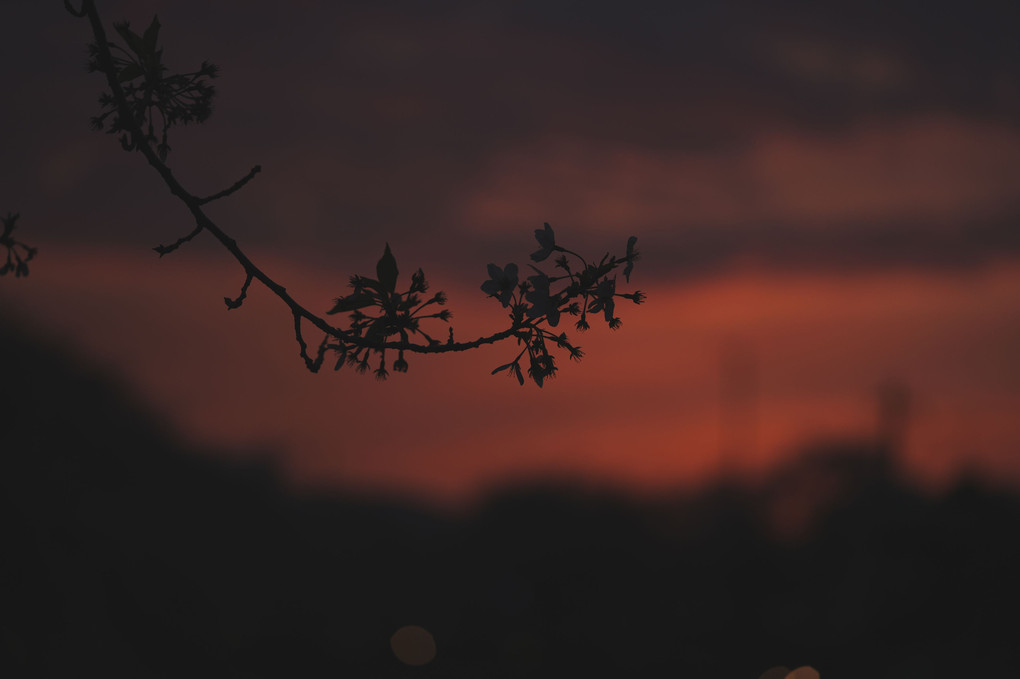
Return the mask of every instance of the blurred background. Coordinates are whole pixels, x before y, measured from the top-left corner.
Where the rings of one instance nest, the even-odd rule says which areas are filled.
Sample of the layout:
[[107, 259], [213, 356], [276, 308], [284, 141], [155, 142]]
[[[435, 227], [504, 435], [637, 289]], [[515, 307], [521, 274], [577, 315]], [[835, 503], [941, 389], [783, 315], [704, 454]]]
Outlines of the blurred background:
[[[642, 290], [648, 303], [621, 306], [622, 328], [569, 333], [587, 354], [540, 390], [488, 372], [517, 354], [510, 345], [410, 361], [410, 371], [381, 382], [347, 371], [305, 372], [286, 307], [257, 287], [239, 311], [224, 309], [244, 281], [240, 268], [207, 237], [161, 259], [150, 249], [189, 232], [188, 215], [140, 159], [88, 126], [103, 79], [86, 71], [88, 27], [56, 2], [5, 1], [0, 10], [8, 34], [0, 47], [0, 212], [20, 211], [18, 237], [40, 250], [28, 278], [0, 280], [7, 516], [17, 559], [4, 632], [10, 659], [57, 658], [39, 676], [66, 676], [61, 658], [118, 651], [126, 675], [172, 676], [200, 664], [228, 676], [279, 676], [289, 661], [389, 676], [465, 676], [482, 668], [496, 676], [671, 670], [756, 678], [772, 666], [817, 666], [822, 676], [935, 676], [1015, 668], [1015, 653], [987, 612], [1018, 602], [1011, 572], [1020, 464], [1020, 49], [1016, 3], [772, 3], [442, 2], [100, 2], [102, 15], [143, 29], [158, 12], [169, 65], [188, 71], [207, 58], [221, 67], [215, 113], [205, 125], [172, 132], [169, 164], [194, 194], [214, 194], [260, 163], [264, 171], [243, 191], [208, 210], [257, 263], [310, 309], [326, 311], [353, 273], [369, 273], [388, 242], [405, 277], [420, 265], [434, 288], [448, 291], [457, 340], [501, 330], [505, 312], [479, 290], [489, 262], [527, 264], [535, 229], [549, 221], [561, 244], [592, 257], [621, 252], [633, 234], [643, 255], [625, 291]], [[406, 625], [429, 629], [438, 650], [434, 663], [405, 665], [386, 644]], [[182, 665], [166, 670], [167, 643]]]

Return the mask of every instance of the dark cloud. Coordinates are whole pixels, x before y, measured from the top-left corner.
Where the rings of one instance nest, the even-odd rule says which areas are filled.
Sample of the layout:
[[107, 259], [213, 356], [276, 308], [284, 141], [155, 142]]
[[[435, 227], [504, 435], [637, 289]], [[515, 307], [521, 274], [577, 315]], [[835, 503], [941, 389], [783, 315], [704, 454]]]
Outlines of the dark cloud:
[[[216, 113], [206, 127], [179, 132], [172, 161], [195, 192], [215, 192], [260, 162], [266, 171], [248, 191], [215, 210], [245, 242], [274, 245], [312, 257], [344, 245], [369, 247], [388, 239], [450, 264], [464, 251], [506, 239], [504, 230], [459, 222], [465, 201], [508, 151], [567, 141], [594, 149], [625, 146], [645, 152], [702, 158], [734, 153], [777, 131], [838, 137], [861, 124], [945, 114], [981, 124], [1015, 128], [1020, 112], [1020, 44], [1013, 35], [1020, 11], [1014, 3], [801, 2], [637, 3], [552, 1], [494, 2], [127, 2], [99, 3], [108, 19], [128, 18], [139, 25], [157, 10], [163, 23], [169, 62], [184, 68], [208, 57], [223, 67]], [[2, 209], [21, 209], [25, 224], [70, 241], [127, 241], [149, 245], [176, 237], [186, 216], [159, 185], [112, 142], [85, 129], [101, 80], [82, 71], [87, 29], [55, 3], [7, 2], [0, 11], [4, 25], [17, 26], [4, 45], [5, 126]], [[634, 214], [625, 228], [662, 234], [664, 247], [687, 252], [692, 233], [701, 233], [710, 262], [752, 251], [780, 266], [803, 260], [860, 260], [860, 265], [981, 259], [1012, 251], [1008, 227], [993, 227], [994, 238], [960, 220], [949, 226], [891, 215], [852, 219], [824, 234], [774, 215], [763, 215], [755, 229], [742, 226], [664, 229]], [[547, 201], [521, 220], [520, 237], [527, 238], [534, 225], [559, 216]], [[1013, 212], [975, 207], [987, 223], [1008, 224]], [[460, 233], [457, 246], [437, 236]], [[913, 249], [894, 243], [916, 237]], [[730, 187], [736, 201], [744, 188]]]
[[666, 233], [651, 232], [643, 244], [649, 255], [642, 264], [645, 273], [657, 278], [695, 278], [729, 271], [736, 267], [775, 268], [826, 274], [840, 274], [887, 269], [911, 269], [927, 271], [962, 272], [974, 270], [992, 263], [1020, 258], [1020, 215], [1020, 211], [1009, 217], [987, 219], [966, 224], [918, 222], [885, 222], [841, 224], [822, 229], [797, 228], [783, 223], [758, 223], [722, 229], [708, 227], [679, 229]]

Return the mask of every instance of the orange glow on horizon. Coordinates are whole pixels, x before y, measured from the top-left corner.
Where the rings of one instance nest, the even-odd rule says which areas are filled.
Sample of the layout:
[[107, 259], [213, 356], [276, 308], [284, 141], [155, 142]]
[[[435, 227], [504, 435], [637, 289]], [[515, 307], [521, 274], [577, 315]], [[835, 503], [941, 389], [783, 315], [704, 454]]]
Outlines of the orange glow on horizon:
[[[623, 327], [616, 333], [597, 325], [583, 335], [564, 327], [588, 354], [579, 366], [562, 358], [560, 377], [541, 390], [488, 374], [511, 350], [498, 346], [460, 355], [410, 358], [410, 372], [381, 383], [348, 370], [309, 375], [297, 357], [289, 317], [277, 299], [254, 289], [243, 309], [226, 313], [220, 299], [238, 284], [230, 262], [185, 256], [156, 263], [134, 254], [67, 252], [47, 247], [47, 271], [1, 299], [45, 331], [74, 339], [77, 349], [111, 370], [188, 439], [206, 446], [273, 452], [295, 483], [407, 491], [441, 500], [465, 498], [510, 479], [553, 474], [650, 490], [691, 484], [728, 472], [755, 476], [769, 470], [807, 440], [874, 437], [877, 386], [890, 378], [910, 389], [913, 397], [902, 464], [913, 477], [938, 484], [969, 468], [1012, 482], [1020, 480], [1014, 450], [1020, 442], [1020, 361], [1015, 354], [1020, 327], [1020, 268], [1004, 267], [958, 277], [903, 273], [833, 277], [745, 272], [650, 291], [647, 304], [622, 306]], [[502, 310], [471, 287], [448, 289], [459, 338], [501, 324]], [[330, 301], [336, 277], [271, 258], [267, 264], [301, 299]], [[727, 412], [723, 367], [728, 346], [745, 353], [752, 376], [741, 412]], [[745, 430], [734, 439], [722, 421]], [[70, 295], [84, 302], [66, 306]]]

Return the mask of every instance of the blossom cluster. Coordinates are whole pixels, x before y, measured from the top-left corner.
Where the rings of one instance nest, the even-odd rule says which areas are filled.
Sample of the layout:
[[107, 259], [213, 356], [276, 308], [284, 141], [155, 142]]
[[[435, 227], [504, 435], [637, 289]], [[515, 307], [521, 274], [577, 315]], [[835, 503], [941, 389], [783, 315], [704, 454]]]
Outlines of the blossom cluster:
[[0, 265], [0, 275], [5, 275], [11, 271], [15, 272], [15, 277], [27, 276], [29, 272], [28, 262], [32, 260], [37, 253], [36, 249], [28, 246], [21, 242], [14, 239], [13, 235], [19, 215], [18, 213], [9, 213], [6, 217], [0, 218], [2, 225], [2, 232], [0, 232], [0, 246], [6, 247], [6, 259], [3, 265]]
[[[126, 44], [126, 48], [112, 42], [108, 44], [116, 76], [134, 124], [145, 131], [146, 139], [154, 145], [161, 160], [165, 161], [170, 149], [167, 137], [169, 128], [175, 125], [204, 122], [212, 113], [212, 101], [216, 91], [207, 81], [218, 76], [218, 66], [204, 61], [197, 71], [186, 73], [169, 73], [163, 62], [163, 50], [158, 47], [159, 17], [155, 17], [141, 36], [132, 31], [128, 22], [114, 24], [114, 28]], [[121, 110], [113, 94], [105, 92], [98, 97], [103, 112], [91, 119], [92, 128], [99, 130], [108, 126], [108, 133], [121, 133], [120, 141], [125, 150], [137, 148], [137, 142], [127, 131], [131, 129], [130, 122], [121, 119]], [[97, 45], [89, 45], [89, 70], [102, 71]], [[155, 131], [157, 114], [162, 134], [157, 138]]]
[[566, 350], [570, 359], [579, 360], [583, 355], [582, 350], [571, 343], [565, 333], [551, 330], [558, 327], [564, 314], [576, 317], [575, 326], [578, 331], [590, 329], [589, 315], [600, 314], [611, 329], [618, 329], [623, 322], [616, 314], [616, 298], [628, 299], [638, 305], [646, 298], [642, 292], [624, 293], [617, 292], [616, 268], [623, 266], [623, 278], [628, 282], [639, 254], [635, 248], [637, 237], [629, 237], [624, 255], [619, 257], [606, 254], [597, 263], [589, 262], [576, 253], [557, 244], [552, 227], [546, 222], [543, 228], [534, 232], [540, 248], [530, 255], [534, 262], [544, 262], [556, 252], [555, 267], [563, 273], [550, 275], [529, 264], [536, 273], [521, 281], [517, 264], [511, 263], [502, 268], [494, 264], [488, 264], [489, 279], [482, 284], [481, 290], [508, 309], [520, 350], [513, 360], [494, 369], [492, 373], [505, 372], [524, 384], [523, 362], [527, 356], [526, 373], [540, 387], [557, 373], [557, 365], [550, 347]]
[[[348, 314], [347, 327], [336, 327], [300, 304], [249, 259], [234, 240], [204, 214], [200, 206], [233, 194], [244, 186], [262, 169], [258, 165], [227, 189], [203, 198], [190, 194], [166, 167], [169, 127], [204, 121], [211, 115], [214, 90], [208, 81], [217, 76], [217, 68], [205, 61], [194, 73], [170, 73], [163, 63], [163, 50], [159, 45], [160, 22], [155, 17], [140, 36], [127, 23], [113, 24], [124, 46], [107, 41], [93, 3], [84, 3], [78, 10], [67, 0], [64, 5], [75, 16], [91, 18], [95, 41], [90, 46], [89, 67], [105, 74], [109, 91], [100, 95], [101, 112], [91, 120], [94, 128], [118, 134], [125, 151], [142, 150], [174, 195], [185, 202], [196, 219], [195, 229], [172, 244], [154, 248], [162, 257], [206, 231], [221, 243], [245, 269], [245, 280], [237, 297], [223, 299], [229, 309], [240, 308], [254, 280], [267, 287], [289, 307], [302, 357], [310, 371], [318, 371], [328, 350], [336, 353], [335, 370], [350, 364], [360, 372], [373, 371], [377, 378], [408, 370], [407, 353], [441, 353], [467, 350], [513, 338], [521, 348], [513, 359], [492, 372], [506, 371], [524, 385], [525, 373], [540, 387], [557, 373], [555, 349], [566, 351], [570, 359], [580, 360], [584, 353], [557, 329], [564, 315], [574, 316], [577, 330], [588, 330], [591, 318], [601, 316], [612, 330], [621, 326], [616, 303], [623, 298], [639, 304], [645, 299], [642, 292], [617, 292], [617, 268], [628, 283], [637, 257], [635, 236], [628, 240], [624, 254], [590, 262], [558, 244], [549, 223], [534, 232], [540, 248], [530, 256], [536, 264], [554, 257], [555, 272], [547, 273], [530, 264], [535, 273], [522, 280], [517, 265], [488, 265], [489, 278], [480, 288], [508, 310], [509, 328], [469, 341], [455, 342], [451, 328], [444, 343], [427, 333], [423, 321], [448, 323], [451, 317], [443, 291], [428, 295], [428, 286], [421, 268], [412, 273], [407, 290], [397, 290], [398, 266], [388, 244], [376, 267], [375, 278], [357, 275], [350, 277], [351, 293], [338, 297], [327, 315]], [[5, 219], [2, 245], [8, 246], [8, 261], [0, 273], [14, 269], [18, 276], [27, 274], [27, 262], [36, 252], [9, 238], [17, 214]], [[301, 325], [309, 323], [324, 333], [317, 351], [310, 354]]]
[[[359, 372], [366, 372], [371, 368], [370, 359], [373, 353], [380, 358], [374, 373], [377, 378], [385, 380], [388, 376], [385, 342], [395, 336], [403, 344], [408, 344], [414, 335], [419, 335], [430, 345], [440, 345], [439, 341], [429, 335], [421, 326], [421, 320], [435, 319], [448, 323], [453, 314], [446, 308], [435, 311], [435, 307], [445, 305], [447, 300], [445, 293], [440, 291], [426, 297], [429, 286], [421, 267], [412, 274], [410, 286], [406, 292], [396, 292], [396, 286], [399, 273], [395, 257], [386, 243], [384, 253], [376, 266], [376, 278], [355, 275], [350, 278], [351, 294], [337, 298], [332, 309], [327, 314], [349, 313], [350, 325], [345, 335], [353, 340], [327, 345], [339, 356], [334, 369], [339, 370], [345, 363], [355, 366]], [[404, 349], [397, 347], [397, 358], [392, 365], [394, 372], [407, 372], [408, 368]]]

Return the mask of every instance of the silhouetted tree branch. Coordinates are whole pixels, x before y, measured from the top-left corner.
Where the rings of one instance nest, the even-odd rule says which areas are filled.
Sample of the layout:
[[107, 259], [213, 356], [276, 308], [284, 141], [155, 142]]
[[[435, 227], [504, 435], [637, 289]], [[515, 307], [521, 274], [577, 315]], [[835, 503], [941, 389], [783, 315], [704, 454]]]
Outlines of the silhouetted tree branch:
[[13, 271], [16, 277], [27, 276], [29, 272], [28, 263], [37, 255], [37, 250], [15, 239], [12, 234], [16, 227], [16, 223], [19, 218], [19, 213], [8, 213], [6, 217], [0, 218], [2, 222], [2, 232], [0, 232], [0, 246], [6, 247], [6, 256], [4, 264], [0, 268], [0, 276]]
[[[113, 26], [123, 45], [109, 40], [93, 0], [83, 0], [79, 9], [64, 0], [68, 12], [89, 19], [94, 41], [89, 47], [90, 69], [104, 74], [109, 90], [100, 94], [101, 113], [92, 118], [92, 126], [117, 135], [124, 150], [140, 152], [171, 191], [190, 211], [195, 223], [194, 229], [171, 244], [153, 248], [162, 256], [174, 251], [204, 231], [220, 242], [244, 269], [245, 279], [237, 298], [224, 297], [228, 309], [240, 308], [253, 281], [258, 281], [284, 302], [291, 311], [300, 354], [309, 370], [318, 372], [328, 350], [336, 354], [335, 370], [348, 363], [362, 373], [372, 369], [371, 357], [379, 358], [373, 373], [382, 380], [389, 375], [387, 351], [397, 352], [391, 368], [397, 372], [407, 372], [406, 354], [463, 351], [513, 338], [520, 348], [513, 359], [492, 372], [506, 371], [524, 385], [524, 370], [539, 387], [558, 370], [551, 349], [565, 350], [571, 359], [580, 360], [584, 352], [556, 329], [563, 314], [579, 317], [574, 326], [581, 331], [589, 329], [589, 315], [601, 313], [612, 330], [622, 323], [615, 311], [616, 297], [642, 303], [642, 292], [617, 293], [615, 270], [622, 265], [627, 282], [638, 256], [635, 237], [629, 238], [624, 256], [605, 255], [596, 264], [557, 244], [549, 223], [534, 233], [541, 248], [530, 256], [536, 264], [556, 253], [555, 267], [563, 272], [553, 276], [531, 265], [536, 273], [519, 282], [517, 265], [488, 265], [490, 277], [480, 288], [508, 310], [509, 328], [466, 342], [455, 342], [452, 327], [445, 341], [434, 338], [423, 326], [423, 321], [448, 323], [451, 317], [443, 291], [425, 296], [429, 286], [420, 267], [413, 273], [407, 291], [397, 291], [398, 266], [388, 244], [377, 265], [375, 278], [357, 275], [350, 277], [351, 293], [338, 297], [327, 315], [348, 314], [347, 327], [334, 326], [293, 299], [282, 286], [257, 267], [232, 238], [207, 216], [201, 206], [233, 195], [249, 183], [262, 168], [258, 165], [227, 189], [202, 198], [185, 189], [167, 164], [170, 128], [205, 121], [211, 114], [215, 89], [208, 83], [218, 75], [218, 67], [205, 61], [195, 72], [172, 73], [163, 63], [158, 16], [139, 36], [126, 21]], [[307, 324], [324, 334], [312, 357], [304, 334]]]

